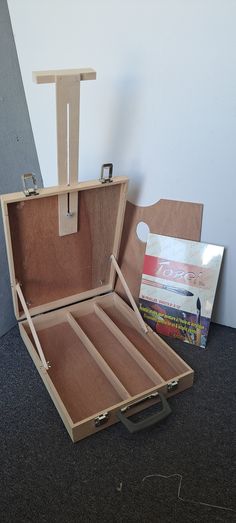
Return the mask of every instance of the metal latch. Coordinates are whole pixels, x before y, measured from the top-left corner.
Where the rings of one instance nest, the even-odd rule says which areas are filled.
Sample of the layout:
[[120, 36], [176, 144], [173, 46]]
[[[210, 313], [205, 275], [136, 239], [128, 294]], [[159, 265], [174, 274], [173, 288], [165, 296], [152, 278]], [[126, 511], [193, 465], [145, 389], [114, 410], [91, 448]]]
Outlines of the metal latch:
[[[38, 195], [37, 188], [36, 176], [34, 174], [30, 173], [28, 174], [26, 174], [22, 175], [22, 182], [25, 196], [28, 197], [34, 195]], [[26, 183], [30, 181], [32, 183], [33, 187], [28, 187]]]
[[94, 420], [95, 427], [98, 427], [104, 424], [108, 421], [109, 417], [109, 413], [107, 412], [105, 412], [101, 414], [94, 419]]
[[178, 386], [179, 381], [177, 380], [175, 380], [167, 384], [167, 391], [170, 392], [176, 389]]
[[111, 163], [105, 163], [107, 164], [103, 164], [101, 168], [101, 172], [100, 179], [101, 183], [109, 183], [113, 181], [112, 179], [113, 169], [113, 164]]

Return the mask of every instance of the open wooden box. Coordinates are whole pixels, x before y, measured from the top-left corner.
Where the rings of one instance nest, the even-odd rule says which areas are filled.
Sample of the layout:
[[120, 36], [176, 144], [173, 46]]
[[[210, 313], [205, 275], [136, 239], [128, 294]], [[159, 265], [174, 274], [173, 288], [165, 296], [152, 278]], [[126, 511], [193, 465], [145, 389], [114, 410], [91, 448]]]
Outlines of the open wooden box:
[[[128, 415], [143, 409], [163, 398], [192, 385], [193, 372], [162, 339], [147, 326], [145, 332], [135, 312], [114, 292], [115, 270], [110, 258], [112, 253], [117, 259], [122, 228], [128, 182], [126, 178], [113, 178], [112, 183], [102, 184], [98, 181], [79, 184], [72, 188], [41, 189], [38, 195], [27, 198], [21, 193], [2, 196], [2, 203], [14, 305], [22, 337], [73, 441], [78, 440], [116, 422], [121, 418], [124, 423], [124, 411]], [[78, 233], [58, 236], [58, 198], [67, 191], [78, 193]], [[132, 432], [156, 422], [170, 411], [164, 402], [162, 413], [129, 427]], [[42, 359], [38, 350], [37, 339], [42, 352]], [[36, 332], [37, 338], [33, 335], [31, 322]]]
[[[77, 165], [78, 127], [77, 123], [80, 80], [94, 78], [94, 71], [87, 69], [74, 72], [46, 72], [35, 75], [38, 83], [55, 81], [57, 90], [58, 172], [60, 185], [54, 188], [25, 190], [25, 192], [6, 195], [1, 197], [14, 308], [21, 335], [30, 354], [73, 441], [77, 441], [120, 420], [132, 432], [151, 426], [171, 413], [166, 398], [191, 386], [193, 381], [193, 371], [171, 348], [144, 323], [117, 264], [127, 194], [128, 178], [118, 177], [78, 183], [77, 178]], [[136, 424], [127, 417], [161, 400], [162, 410]], [[129, 307], [113, 290], [117, 272], [134, 309]]]

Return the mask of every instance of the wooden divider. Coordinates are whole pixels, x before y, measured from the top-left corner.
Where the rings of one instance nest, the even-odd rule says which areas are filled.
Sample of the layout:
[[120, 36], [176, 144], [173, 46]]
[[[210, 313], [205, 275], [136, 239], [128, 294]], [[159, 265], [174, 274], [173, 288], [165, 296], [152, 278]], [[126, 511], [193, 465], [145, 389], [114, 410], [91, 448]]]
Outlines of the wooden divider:
[[[139, 344], [140, 346], [138, 350], [142, 350], [145, 358], [147, 353], [146, 351], [148, 344], [154, 353], [159, 367], [163, 363], [166, 368], [161, 371], [161, 375], [165, 381], [172, 377], [190, 370], [192, 370], [182, 358], [159, 336], [148, 326], [148, 333], [146, 336], [138, 327], [138, 323], [136, 317], [132, 314], [131, 314], [129, 306], [116, 294], [114, 294], [114, 301], [115, 307], [119, 313], [120, 320], [124, 319], [128, 320], [138, 334], [143, 340], [143, 344]], [[122, 329], [124, 329], [124, 325], [119, 321], [122, 325]]]
[[100, 306], [94, 303], [94, 309], [95, 313], [99, 318], [106, 326], [118, 340], [136, 362], [154, 383], [159, 384], [165, 381], [162, 378], [146, 359], [142, 355], [115, 324], [103, 310]]
[[70, 325], [92, 357], [93, 357], [99, 367], [103, 372], [114, 388], [121, 397], [123, 399], [127, 399], [131, 397], [129, 393], [125, 388], [109, 366], [103, 358], [99, 353], [96, 348], [74, 318], [70, 312], [67, 312], [66, 317]]

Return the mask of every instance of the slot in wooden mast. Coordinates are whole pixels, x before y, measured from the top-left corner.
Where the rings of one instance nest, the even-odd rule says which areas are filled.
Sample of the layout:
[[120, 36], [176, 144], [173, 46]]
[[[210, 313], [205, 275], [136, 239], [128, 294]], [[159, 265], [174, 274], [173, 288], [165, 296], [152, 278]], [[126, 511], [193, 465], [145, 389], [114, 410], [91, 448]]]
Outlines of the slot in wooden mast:
[[[96, 78], [96, 73], [93, 69], [89, 69], [66, 70], [37, 72], [33, 73], [33, 79], [38, 83], [56, 83], [56, 89], [57, 134], [57, 150], [58, 172], [58, 184], [72, 186], [78, 183], [79, 143], [79, 126], [80, 104], [80, 80], [91, 80]], [[59, 235], [62, 236], [77, 232], [78, 228], [78, 193], [74, 192], [58, 196]]]

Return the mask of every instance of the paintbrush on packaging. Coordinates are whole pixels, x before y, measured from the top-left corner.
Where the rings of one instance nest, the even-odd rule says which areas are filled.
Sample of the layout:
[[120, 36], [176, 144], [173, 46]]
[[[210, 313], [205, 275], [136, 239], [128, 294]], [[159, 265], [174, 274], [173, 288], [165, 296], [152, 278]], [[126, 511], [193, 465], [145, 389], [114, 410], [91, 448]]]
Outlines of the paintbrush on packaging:
[[196, 345], [201, 345], [201, 331], [202, 333], [201, 324], [201, 302], [199, 298], [200, 297], [198, 297], [196, 305], [197, 305], [196, 322]]
[[190, 291], [186, 289], [172, 286], [159, 283], [160, 282], [153, 282], [153, 281], [142, 278], [142, 283], [148, 285], [155, 287], [172, 292], [186, 296], [194, 296], [194, 294]]

